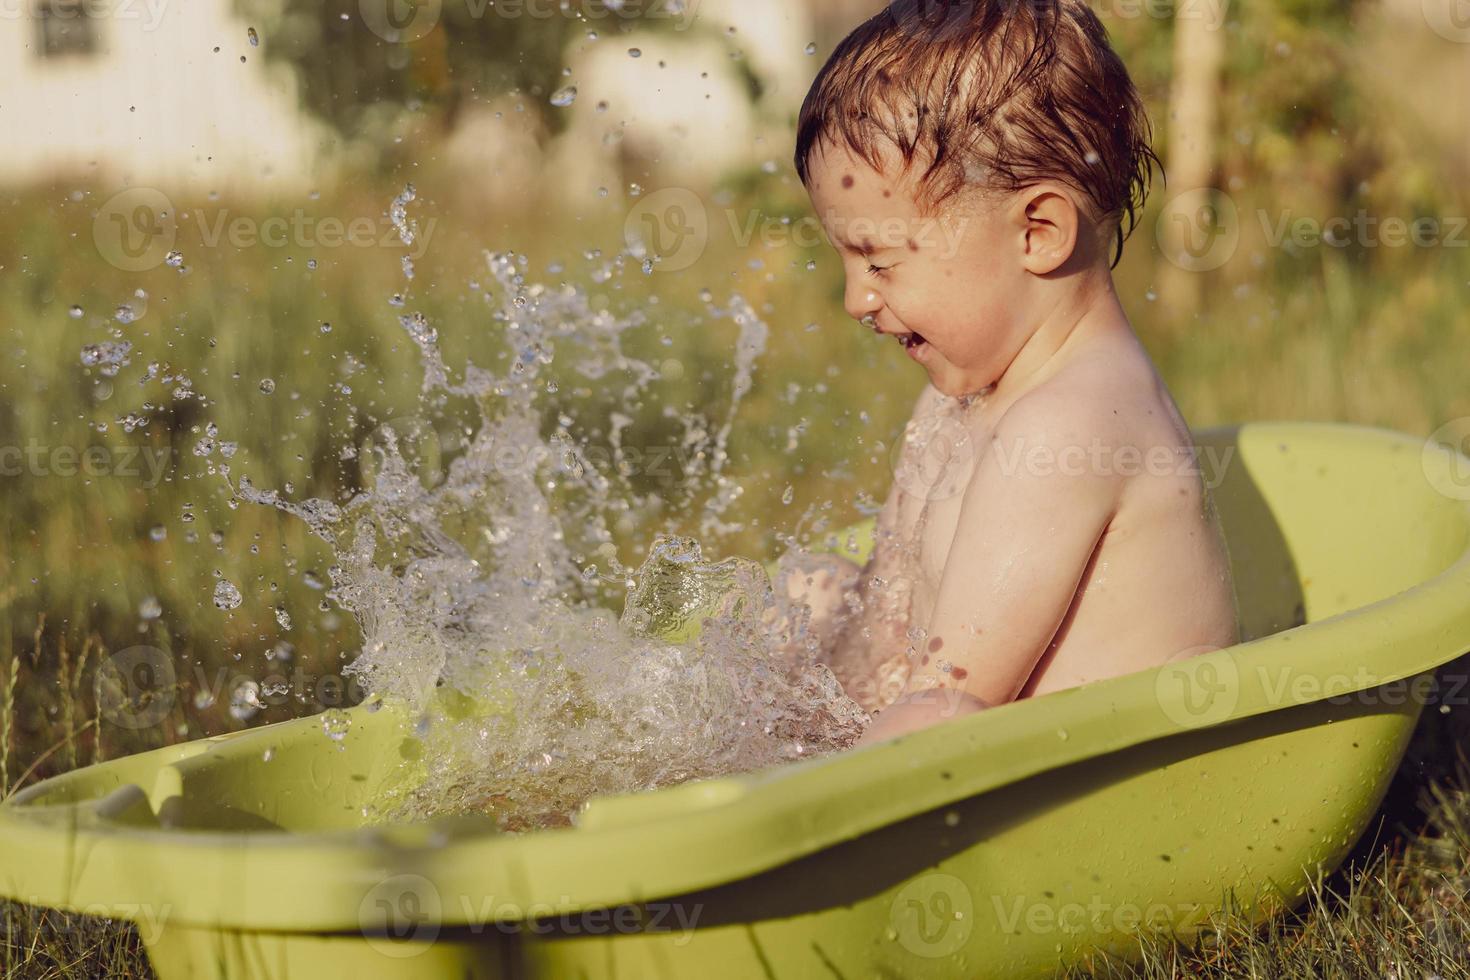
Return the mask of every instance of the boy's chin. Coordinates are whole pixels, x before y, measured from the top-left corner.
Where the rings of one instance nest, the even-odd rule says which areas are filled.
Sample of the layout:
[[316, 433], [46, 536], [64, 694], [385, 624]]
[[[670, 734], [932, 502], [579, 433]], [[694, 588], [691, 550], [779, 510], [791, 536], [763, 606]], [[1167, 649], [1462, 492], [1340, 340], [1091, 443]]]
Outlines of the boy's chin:
[[951, 365], [946, 362], [936, 363], [932, 362], [924, 365], [929, 377], [931, 386], [940, 393], [951, 398], [960, 398], [977, 394], [987, 390], [988, 385], [964, 376]]

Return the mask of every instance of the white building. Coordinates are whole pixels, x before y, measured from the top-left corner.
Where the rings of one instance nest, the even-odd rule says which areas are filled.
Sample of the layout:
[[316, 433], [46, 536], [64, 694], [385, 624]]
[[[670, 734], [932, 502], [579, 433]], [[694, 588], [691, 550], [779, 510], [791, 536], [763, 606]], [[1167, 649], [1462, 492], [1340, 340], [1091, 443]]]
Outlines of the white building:
[[331, 135], [300, 110], [294, 74], [287, 66], [267, 64], [260, 47], [251, 44], [247, 25], [234, 16], [231, 0], [0, 0], [0, 134], [4, 134], [5, 152], [0, 154], [0, 184], [15, 185], [72, 178], [98, 180], [118, 186], [155, 186], [249, 196], [296, 194], [311, 184]]

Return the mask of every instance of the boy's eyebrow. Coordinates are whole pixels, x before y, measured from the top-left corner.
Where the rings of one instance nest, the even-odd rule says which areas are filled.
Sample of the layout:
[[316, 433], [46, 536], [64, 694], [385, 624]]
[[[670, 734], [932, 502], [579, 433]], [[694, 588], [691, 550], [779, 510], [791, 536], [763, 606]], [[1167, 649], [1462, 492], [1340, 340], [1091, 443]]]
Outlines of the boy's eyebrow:
[[865, 237], [861, 243], [855, 244], [839, 238], [834, 238], [834, 243], [840, 248], [854, 253], [861, 256], [867, 257], [877, 253], [892, 250], [894, 246], [880, 245], [874, 246], [871, 241]]

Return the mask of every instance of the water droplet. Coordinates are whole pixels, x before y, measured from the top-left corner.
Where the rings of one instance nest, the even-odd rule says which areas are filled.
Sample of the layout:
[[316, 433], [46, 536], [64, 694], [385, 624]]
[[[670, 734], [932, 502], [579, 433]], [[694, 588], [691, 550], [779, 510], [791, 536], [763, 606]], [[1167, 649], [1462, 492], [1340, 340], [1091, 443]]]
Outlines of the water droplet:
[[956, 811], [947, 811], [944, 816], [944, 822], [947, 827], [956, 827], [960, 822], [960, 814]]
[[1145, 297], [1148, 302], [1154, 302], [1157, 298], [1157, 292], [1151, 288], [1146, 292]]
[[73, 305], [68, 309], [69, 316], [73, 319], [80, 319], [84, 314], [83, 308], [79, 305]]
[[213, 600], [216, 607], [225, 610], [233, 610], [241, 605], [243, 598], [238, 588], [227, 580], [221, 579], [216, 585], [213, 596]]
[[170, 250], [165, 257], [165, 263], [173, 268], [179, 268], [183, 265], [184, 259], [182, 252], [175, 250]]
[[149, 537], [154, 541], [162, 541], [166, 539], [167, 535], [166, 527], [163, 524], [153, 525], [149, 532]]
[[292, 629], [292, 622], [289, 613], [285, 607], [276, 607], [275, 612], [275, 617], [278, 624], [281, 628], [288, 631]]
[[249, 27], [247, 30], [247, 37], [249, 44], [253, 47], [258, 47], [259, 43], [259, 37], [255, 28]]
[[108, 377], [116, 376], [121, 367], [128, 365], [132, 344], [127, 341], [104, 341], [97, 344], [90, 344], [82, 347], [80, 356], [82, 364], [89, 367], [97, 367], [101, 375]]
[[275, 755], [275, 749], [273, 746], [265, 749], [262, 753], [261, 757], [263, 762], [268, 762], [272, 761]]
[[264, 706], [259, 697], [260, 691], [259, 685], [253, 679], [241, 679], [231, 691], [229, 712], [236, 720], [245, 721], [252, 717], [261, 710]]
[[633, 58], [640, 58], [642, 54], [641, 48], [633, 47], [628, 49], [629, 56]]
[[205, 710], [214, 705], [216, 699], [212, 691], [206, 688], [202, 688], [195, 692], [193, 703], [197, 710]]
[[550, 98], [551, 104], [558, 107], [566, 107], [572, 105], [577, 96], [577, 90], [576, 86], [567, 86], [556, 91]]
[[259, 382], [259, 389], [262, 393], [269, 394], [274, 393], [276, 386], [275, 380], [266, 377]]
[[332, 326], [330, 322], [322, 322], [320, 326], [320, 332], [323, 334], [329, 334], [332, 330]]
[[322, 713], [321, 720], [323, 731], [328, 737], [337, 742], [343, 741], [351, 726], [351, 718], [344, 710], [332, 708]]
[[815, 41], [808, 44], [804, 50], [806, 55], [815, 55], [818, 49]]
[[781, 497], [782, 504], [790, 505], [794, 499], [794, 486], [788, 485], [785, 489]]
[[148, 596], [142, 600], [139, 606], [138, 611], [140, 618], [146, 621], [156, 620], [162, 615], [162, 608], [158, 599], [153, 596]]

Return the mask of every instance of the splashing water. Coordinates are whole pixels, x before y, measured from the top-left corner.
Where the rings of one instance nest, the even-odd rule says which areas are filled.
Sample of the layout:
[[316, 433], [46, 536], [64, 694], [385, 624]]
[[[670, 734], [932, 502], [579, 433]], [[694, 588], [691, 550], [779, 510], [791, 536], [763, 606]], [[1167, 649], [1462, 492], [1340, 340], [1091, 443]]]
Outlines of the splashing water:
[[[744, 558], [706, 559], [696, 539], [659, 535], [636, 571], [619, 564], [611, 530], [651, 526], [656, 494], [639, 495], [618, 463], [630, 415], [611, 412], [612, 462], [593, 457], [571, 432], [571, 419], [543, 408], [552, 362], [620, 392], [620, 407], [636, 405], [660, 372], [623, 351], [622, 334], [646, 322], [640, 311], [622, 317], [595, 308], [582, 289], [526, 282], [524, 256], [487, 252], [496, 326], [512, 349], [503, 375], [469, 363], [452, 374], [440, 351], [438, 329], [420, 312], [406, 312], [399, 323], [420, 352], [424, 419], [389, 422], [360, 448], [367, 488], [341, 505], [322, 499], [299, 500], [233, 476], [227, 458], [216, 465], [237, 500], [278, 508], [303, 522], [334, 551], [329, 597], [354, 615], [363, 632], [363, 650], [348, 669], [372, 696], [408, 705], [428, 760], [371, 810], [376, 820], [420, 819], [451, 812], [490, 812], [507, 831], [567, 824], [592, 796], [651, 789], [699, 777], [742, 771], [850, 747], [869, 720], [862, 706], [848, 697], [807, 628], [809, 611], [773, 588], [761, 564]], [[708, 542], [738, 527], [722, 519], [742, 489], [728, 472], [728, 438], [768, 335], [767, 325], [736, 295], [725, 309], [706, 304], [711, 318], [732, 320], [738, 331], [729, 408], [717, 428], [692, 413], [683, 419], [690, 479], [710, 494], [700, 513], [700, 536]], [[470, 405], [479, 420], [442, 469], [424, 465], [448, 404]], [[411, 186], [391, 203], [390, 218], [406, 246], [414, 241]], [[231, 713], [244, 719], [259, 709], [255, 690], [232, 691]], [[224, 610], [240, 605], [239, 591], [220, 581], [214, 600]], [[621, 617], [606, 606], [606, 592], [613, 586], [627, 588]], [[326, 735], [340, 740], [346, 715], [323, 718]], [[558, 422], [544, 437], [545, 416]]]

